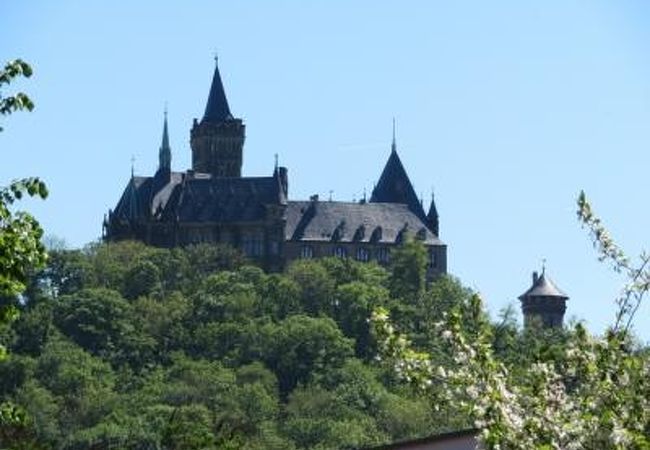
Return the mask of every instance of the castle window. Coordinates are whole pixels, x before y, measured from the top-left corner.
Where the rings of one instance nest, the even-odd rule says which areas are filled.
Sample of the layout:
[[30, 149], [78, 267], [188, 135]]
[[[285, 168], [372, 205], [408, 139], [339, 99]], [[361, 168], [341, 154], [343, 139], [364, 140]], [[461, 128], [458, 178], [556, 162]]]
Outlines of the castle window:
[[246, 256], [253, 257], [257, 257], [263, 255], [263, 239], [261, 235], [257, 234], [243, 234], [241, 246], [243, 251]]
[[346, 258], [347, 256], [347, 251], [344, 247], [338, 246], [336, 247], [335, 248], [333, 254], [335, 257], [342, 258]]
[[374, 243], [379, 242], [382, 238], [382, 228], [378, 226], [373, 231], [370, 238], [370, 242]]
[[313, 247], [309, 245], [305, 245], [301, 247], [300, 257], [303, 259], [312, 259], [314, 254]]
[[436, 252], [432, 249], [429, 254], [429, 263], [430, 267], [435, 268], [437, 264]]
[[364, 262], [368, 262], [370, 258], [370, 253], [368, 249], [361, 247], [357, 249], [356, 255], [356, 259], [359, 261]]
[[381, 263], [388, 263], [390, 260], [390, 251], [388, 248], [382, 247], [377, 250], [377, 261]]
[[424, 241], [425, 239], [426, 241], [426, 230], [423, 226], [422, 228], [420, 228], [416, 234], [416, 239]]

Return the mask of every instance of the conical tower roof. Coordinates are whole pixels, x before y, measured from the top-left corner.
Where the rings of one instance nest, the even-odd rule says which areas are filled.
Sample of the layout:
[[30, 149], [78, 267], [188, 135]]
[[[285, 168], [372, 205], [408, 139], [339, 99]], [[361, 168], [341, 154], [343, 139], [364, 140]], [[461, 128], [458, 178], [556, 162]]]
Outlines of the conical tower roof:
[[233, 119], [228, 103], [218, 67], [217, 59], [215, 57], [215, 68], [212, 83], [204, 116], [202, 121], [217, 122], [222, 122], [226, 120]]
[[552, 297], [564, 299], [570, 298], [561, 290], [554, 283], [544, 272], [534, 281], [532, 286], [518, 298], [522, 300], [535, 297]]
[[393, 137], [391, 153], [379, 179], [371, 195], [370, 202], [401, 203], [407, 205], [411, 211], [423, 220], [427, 218], [422, 206], [414, 190], [410, 180], [396, 150], [395, 138]]

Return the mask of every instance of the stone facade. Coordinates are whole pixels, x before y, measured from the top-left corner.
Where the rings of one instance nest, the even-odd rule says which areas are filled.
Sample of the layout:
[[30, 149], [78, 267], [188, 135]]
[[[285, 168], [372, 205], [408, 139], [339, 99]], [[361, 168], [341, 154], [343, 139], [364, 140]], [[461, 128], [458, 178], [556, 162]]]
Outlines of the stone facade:
[[269, 270], [280, 270], [294, 259], [330, 256], [346, 257], [385, 264], [389, 262], [391, 251], [409, 235], [421, 240], [428, 249], [430, 258], [429, 273], [431, 277], [445, 273], [447, 265], [446, 246], [438, 238], [439, 227], [437, 211], [433, 197], [427, 214], [418, 199], [398, 155], [394, 138], [389, 158], [369, 201], [353, 202], [320, 201], [316, 195], [307, 201], [288, 200], [288, 170], [277, 165], [269, 177], [241, 177], [245, 124], [231, 114], [218, 68], [216, 66], [204, 116], [200, 121], [195, 119], [191, 131], [192, 169], [182, 172], [172, 172], [167, 120], [165, 115], [162, 144], [159, 150], [159, 168], [153, 176], [144, 177], [132, 175], [115, 209], [110, 211], [104, 221], [104, 239], [110, 241], [133, 239], [157, 246], [170, 247], [204, 242], [229, 244], [241, 249], [246, 255]]

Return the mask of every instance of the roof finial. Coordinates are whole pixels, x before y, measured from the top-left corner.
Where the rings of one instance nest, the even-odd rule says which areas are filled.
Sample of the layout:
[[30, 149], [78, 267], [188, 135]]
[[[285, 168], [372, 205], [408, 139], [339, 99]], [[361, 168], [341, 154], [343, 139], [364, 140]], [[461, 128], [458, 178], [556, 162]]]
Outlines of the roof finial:
[[393, 117], [392, 122], [392, 144], [391, 149], [394, 153], [396, 150], [396, 124], [395, 117]]
[[213, 53], [213, 57], [216, 63], [217, 61], [218, 63], [218, 51], [216, 50], [215, 49]]
[[545, 272], [546, 258], [542, 258], [542, 276]]
[[135, 157], [133, 154], [131, 157], [131, 178], [134, 178], [134, 169]]
[[278, 168], [278, 153], [275, 153], [274, 156], [274, 167], [276, 171]]
[[333, 190], [329, 190], [329, 201], [331, 202], [332, 200]]

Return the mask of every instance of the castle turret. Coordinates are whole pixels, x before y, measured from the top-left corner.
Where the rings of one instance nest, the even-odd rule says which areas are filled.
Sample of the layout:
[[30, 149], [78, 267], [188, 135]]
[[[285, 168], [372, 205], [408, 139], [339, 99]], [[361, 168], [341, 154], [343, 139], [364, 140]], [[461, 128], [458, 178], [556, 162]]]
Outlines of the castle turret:
[[524, 317], [524, 323], [526, 327], [530, 326], [533, 322], [538, 322], [545, 327], [562, 327], [564, 315], [566, 310], [566, 302], [569, 297], [556, 286], [543, 270], [541, 275], [534, 271], [532, 275], [532, 286], [523, 294], [518, 298], [521, 302], [522, 310]]
[[435, 202], [434, 194], [432, 193], [431, 197], [431, 201], [428, 213], [427, 214], [427, 225], [432, 232], [439, 238], [439, 218]]
[[218, 177], [241, 177], [241, 170], [243, 159], [243, 147], [245, 136], [245, 127], [241, 119], [234, 118], [230, 111], [218, 67], [215, 57], [215, 69], [211, 87], [204, 115], [200, 122], [195, 119], [191, 132], [192, 168], [195, 172], [211, 174]]

